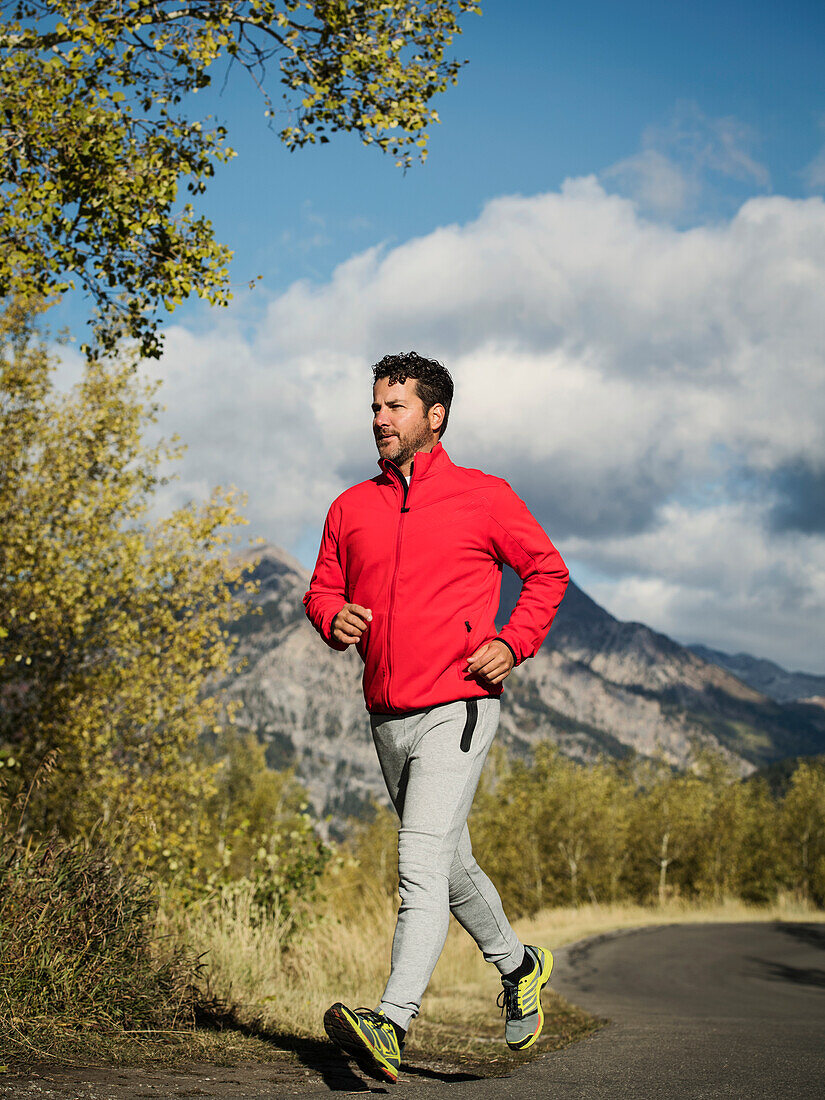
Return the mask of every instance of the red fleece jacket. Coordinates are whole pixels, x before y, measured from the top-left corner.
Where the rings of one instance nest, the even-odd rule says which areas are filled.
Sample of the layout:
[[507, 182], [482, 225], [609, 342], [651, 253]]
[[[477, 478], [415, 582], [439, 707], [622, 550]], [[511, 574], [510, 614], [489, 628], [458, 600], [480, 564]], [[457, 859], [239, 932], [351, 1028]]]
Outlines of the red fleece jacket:
[[[379, 460], [382, 473], [343, 492], [329, 507], [313, 577], [303, 601], [308, 617], [328, 645], [340, 651], [348, 647], [331, 636], [333, 618], [347, 601], [371, 609], [373, 616], [356, 647], [364, 662], [363, 686], [367, 710], [373, 713], [401, 713], [451, 701], [502, 694], [502, 684], [493, 686], [465, 673], [465, 659], [484, 643], [498, 637], [512, 650], [516, 665], [536, 653], [545, 638], [568, 583], [568, 569], [547, 535], [506, 480], [453, 464], [440, 442], [429, 452], [419, 452], [414, 459], [409, 486], [399, 468], [390, 459]], [[522, 592], [507, 624], [497, 633], [494, 620], [499, 605], [502, 563], [510, 565], [523, 580]]]

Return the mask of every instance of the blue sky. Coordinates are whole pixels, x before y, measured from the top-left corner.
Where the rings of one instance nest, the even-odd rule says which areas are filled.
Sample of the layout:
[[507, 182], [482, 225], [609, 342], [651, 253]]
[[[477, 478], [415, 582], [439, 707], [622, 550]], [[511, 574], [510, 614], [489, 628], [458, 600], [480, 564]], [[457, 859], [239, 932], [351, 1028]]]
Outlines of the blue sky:
[[375, 150], [365, 149], [353, 135], [341, 135], [328, 146], [288, 154], [264, 125], [261, 97], [238, 73], [225, 92], [201, 97], [228, 127], [238, 158], [218, 173], [204, 204], [220, 236], [236, 249], [235, 273], [239, 281], [260, 274], [269, 289], [279, 289], [297, 277], [323, 278], [350, 253], [379, 241], [399, 241], [476, 215], [486, 200], [501, 194], [531, 194], [558, 187], [565, 178], [600, 172], [638, 151], [648, 130], [669, 131], [681, 104], [710, 119], [733, 118], [744, 130], [743, 142], [769, 173], [768, 183], [709, 170], [701, 203], [690, 213], [697, 219], [723, 215], [754, 190], [800, 195], [807, 193], [804, 171], [825, 141], [821, 120], [825, 117], [825, 7], [816, 3], [587, 3], [572, 5], [490, 0], [480, 17], [466, 16], [455, 53], [468, 59], [457, 84], [437, 101], [442, 123], [433, 129], [428, 160], [404, 175]]
[[579, 583], [619, 618], [640, 620], [677, 638], [774, 658], [785, 665], [825, 673], [825, 400], [822, 386], [825, 280], [825, 8], [816, 3], [554, 4], [488, 1], [481, 17], [467, 17], [455, 53], [469, 59], [457, 86], [440, 97], [427, 163], [403, 174], [390, 159], [342, 134], [329, 145], [288, 154], [265, 125], [263, 103], [242, 72], [194, 101], [227, 125], [238, 158], [219, 169], [200, 207], [235, 254], [236, 303], [224, 312], [190, 302], [171, 317], [165, 358], [145, 369], [163, 379], [164, 433], [178, 432], [189, 447], [176, 484], [158, 498], [161, 511], [208, 495], [211, 486], [233, 484], [248, 492], [249, 533], [278, 542], [311, 568], [326, 508], [339, 491], [376, 470], [369, 418], [369, 364], [388, 351], [414, 348], [448, 363], [459, 393], [444, 443], [454, 461], [506, 476], [554, 538]]

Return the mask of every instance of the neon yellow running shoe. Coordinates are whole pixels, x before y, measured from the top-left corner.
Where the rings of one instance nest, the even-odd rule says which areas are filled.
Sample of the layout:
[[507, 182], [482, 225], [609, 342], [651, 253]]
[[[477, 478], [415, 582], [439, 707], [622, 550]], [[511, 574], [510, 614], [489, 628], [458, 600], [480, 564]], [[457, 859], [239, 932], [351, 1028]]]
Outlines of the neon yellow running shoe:
[[347, 1054], [351, 1056], [363, 1071], [380, 1080], [396, 1082], [400, 1066], [403, 1044], [399, 1044], [395, 1030], [391, 1022], [382, 1012], [364, 1008], [351, 1010], [338, 1001], [325, 1012], [323, 1023], [327, 1034], [332, 1041]]
[[544, 1017], [540, 999], [542, 990], [549, 981], [553, 966], [553, 956], [549, 949], [525, 945], [525, 951], [536, 961], [532, 971], [518, 982], [513, 983], [501, 978], [503, 988], [497, 1000], [503, 1014], [506, 1008], [505, 1038], [509, 1047], [514, 1050], [523, 1050], [535, 1043], [543, 1027]]

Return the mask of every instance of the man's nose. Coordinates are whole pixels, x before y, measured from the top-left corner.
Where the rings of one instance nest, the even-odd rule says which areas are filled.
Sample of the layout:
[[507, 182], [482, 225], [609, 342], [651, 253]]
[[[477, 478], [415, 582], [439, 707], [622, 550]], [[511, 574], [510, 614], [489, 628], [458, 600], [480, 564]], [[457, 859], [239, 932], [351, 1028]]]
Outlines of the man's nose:
[[383, 409], [376, 412], [374, 416], [374, 427], [379, 428], [389, 425], [389, 419], [387, 409]]

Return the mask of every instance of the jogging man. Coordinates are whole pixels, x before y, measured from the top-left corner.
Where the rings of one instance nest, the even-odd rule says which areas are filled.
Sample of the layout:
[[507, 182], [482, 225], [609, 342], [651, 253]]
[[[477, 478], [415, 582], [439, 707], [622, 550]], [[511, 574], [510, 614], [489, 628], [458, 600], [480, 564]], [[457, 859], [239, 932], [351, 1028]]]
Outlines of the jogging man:
[[[534, 1044], [544, 1023], [540, 997], [554, 964], [550, 950], [521, 944], [505, 916], [497, 890], [473, 858], [467, 821], [480, 774], [498, 725], [502, 683], [513, 667], [538, 652], [569, 582], [568, 571], [548, 536], [505, 480], [453, 464], [441, 444], [453, 395], [453, 380], [441, 364], [412, 353], [385, 357], [373, 369], [373, 426], [381, 473], [343, 492], [329, 507], [315, 570], [303, 602], [308, 616], [326, 643], [337, 651], [355, 645], [364, 663], [363, 686], [374, 742], [388, 791], [399, 817], [398, 860], [400, 906], [392, 947], [391, 972], [376, 1010], [333, 1004], [323, 1017], [327, 1035], [375, 1078], [396, 1081], [407, 1029], [416, 1014], [446, 938], [450, 911], [475, 940], [484, 955], [500, 972], [506, 1013], [505, 1039], [513, 1050]], [[522, 579], [522, 592], [507, 624], [497, 632], [494, 621], [499, 605], [502, 563], [510, 565]]]

